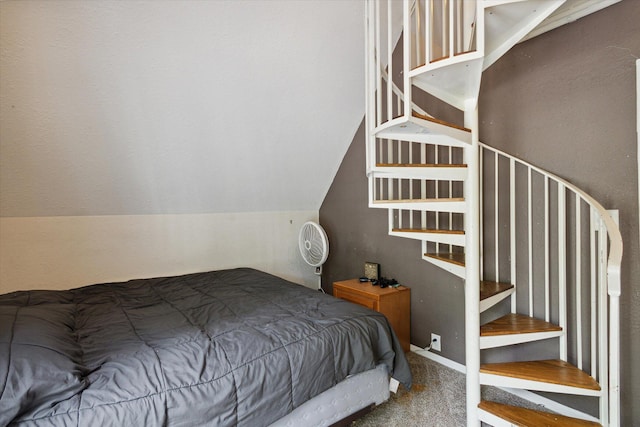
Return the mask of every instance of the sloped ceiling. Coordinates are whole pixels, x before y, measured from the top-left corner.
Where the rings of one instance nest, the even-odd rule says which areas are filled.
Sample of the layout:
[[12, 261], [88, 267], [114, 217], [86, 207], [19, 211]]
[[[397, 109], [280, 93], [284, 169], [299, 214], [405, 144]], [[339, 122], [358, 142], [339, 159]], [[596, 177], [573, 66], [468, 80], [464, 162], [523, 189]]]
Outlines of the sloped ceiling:
[[71, 1], [0, 2], [0, 213], [1, 217], [311, 210], [318, 209], [364, 114], [363, 2], [355, 0], [257, 1]]

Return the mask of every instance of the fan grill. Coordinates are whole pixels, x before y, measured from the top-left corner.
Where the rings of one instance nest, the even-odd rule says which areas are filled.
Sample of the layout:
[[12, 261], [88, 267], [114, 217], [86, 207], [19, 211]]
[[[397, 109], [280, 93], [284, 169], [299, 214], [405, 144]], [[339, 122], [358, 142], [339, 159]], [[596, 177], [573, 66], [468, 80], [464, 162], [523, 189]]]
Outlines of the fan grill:
[[309, 265], [316, 267], [320, 266], [326, 261], [328, 254], [328, 240], [325, 232], [319, 225], [313, 222], [308, 222], [303, 225], [299, 235], [299, 246], [302, 257]]

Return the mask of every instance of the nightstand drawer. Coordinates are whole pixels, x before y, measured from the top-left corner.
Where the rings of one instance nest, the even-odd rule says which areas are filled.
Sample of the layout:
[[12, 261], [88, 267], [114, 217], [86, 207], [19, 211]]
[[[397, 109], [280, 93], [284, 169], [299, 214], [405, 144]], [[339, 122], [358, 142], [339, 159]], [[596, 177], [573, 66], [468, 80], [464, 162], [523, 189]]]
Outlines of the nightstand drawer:
[[360, 294], [347, 291], [347, 290], [335, 288], [334, 291], [334, 296], [365, 307], [371, 309], [375, 311], [379, 310], [378, 304], [378, 300], [370, 298], [365, 295]]

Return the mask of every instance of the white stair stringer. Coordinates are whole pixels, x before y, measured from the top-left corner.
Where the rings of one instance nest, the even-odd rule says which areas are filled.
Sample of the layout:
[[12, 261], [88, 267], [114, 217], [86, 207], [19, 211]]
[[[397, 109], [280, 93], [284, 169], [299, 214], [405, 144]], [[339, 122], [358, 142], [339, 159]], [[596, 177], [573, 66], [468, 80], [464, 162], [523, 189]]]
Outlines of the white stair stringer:
[[471, 142], [471, 135], [469, 130], [465, 130], [449, 126], [435, 121], [431, 121], [412, 116], [410, 117], [403, 116], [391, 120], [377, 127], [374, 132], [375, 137], [384, 139], [399, 140], [442, 145], [448, 145], [458, 147], [468, 147]]
[[457, 276], [463, 279], [467, 278], [466, 277], [466, 268], [458, 264], [455, 264], [451, 262], [436, 258], [427, 255], [427, 242], [423, 241], [422, 247], [423, 251], [422, 259], [436, 266]]
[[514, 46], [565, 2], [565, 0], [535, 0], [497, 1], [485, 1], [485, 54], [482, 69], [486, 69], [501, 57]]
[[373, 208], [394, 209], [408, 209], [424, 211], [446, 212], [465, 213], [466, 207], [464, 199], [458, 198], [452, 198], [450, 199], [410, 199], [388, 200], [375, 200], [368, 206]]
[[536, 332], [493, 336], [480, 336], [480, 349], [486, 349], [530, 342], [538, 341], [546, 339], [561, 337], [564, 333], [563, 331], [551, 331], [547, 332]]
[[465, 267], [450, 263], [436, 258], [430, 257], [423, 255], [422, 259], [436, 266], [457, 276], [463, 279], [467, 278], [466, 277], [466, 271]]
[[421, 127], [410, 124], [405, 128], [396, 128], [382, 131], [377, 134], [377, 137], [381, 139], [411, 141], [421, 143], [465, 148], [468, 147], [466, 143], [457, 139], [442, 135], [427, 133], [423, 133], [415, 132], [416, 129], [421, 129]]
[[[578, 411], [573, 411], [577, 413], [571, 413], [575, 417], [560, 416], [556, 413], [547, 413], [547, 418], [538, 423], [532, 422], [528, 425], [541, 425], [575, 427], [595, 427], [600, 425], [595, 418]], [[508, 419], [505, 419], [479, 406], [478, 410], [479, 420], [493, 427], [514, 427], [515, 424]]]
[[449, 58], [417, 68], [411, 71], [410, 76], [414, 85], [462, 111], [466, 108], [466, 102], [470, 99], [476, 99], [480, 85], [480, 78], [483, 67], [484, 58], [481, 52], [474, 51]]
[[430, 242], [450, 245], [461, 246], [465, 246], [465, 235], [458, 233], [445, 233], [440, 231], [436, 232], [428, 230], [414, 231], [400, 231], [390, 230], [389, 235], [393, 236]]
[[480, 301], [480, 313], [484, 312], [510, 296], [515, 293], [515, 287], [511, 288], [507, 290]]
[[504, 387], [529, 390], [577, 395], [599, 397], [602, 395], [601, 390], [595, 390], [565, 385], [511, 377], [480, 372], [480, 380], [481, 384], [499, 387]]
[[440, 165], [440, 166], [413, 166], [404, 167], [382, 166], [376, 166], [371, 170], [373, 178], [410, 179], [445, 180], [452, 181], [464, 181], [467, 177], [467, 171], [466, 167], [461, 167]]

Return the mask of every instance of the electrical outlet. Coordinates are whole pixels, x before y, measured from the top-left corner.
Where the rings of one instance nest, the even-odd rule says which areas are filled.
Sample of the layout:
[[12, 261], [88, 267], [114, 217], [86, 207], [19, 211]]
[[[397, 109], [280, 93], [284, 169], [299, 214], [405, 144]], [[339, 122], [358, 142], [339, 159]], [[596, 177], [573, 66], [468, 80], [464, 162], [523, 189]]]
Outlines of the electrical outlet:
[[432, 333], [431, 336], [431, 350], [437, 351], [440, 352], [441, 350], [441, 338], [439, 335]]

